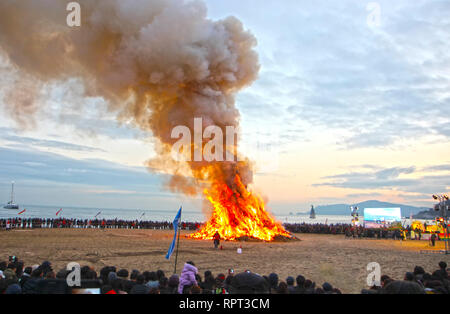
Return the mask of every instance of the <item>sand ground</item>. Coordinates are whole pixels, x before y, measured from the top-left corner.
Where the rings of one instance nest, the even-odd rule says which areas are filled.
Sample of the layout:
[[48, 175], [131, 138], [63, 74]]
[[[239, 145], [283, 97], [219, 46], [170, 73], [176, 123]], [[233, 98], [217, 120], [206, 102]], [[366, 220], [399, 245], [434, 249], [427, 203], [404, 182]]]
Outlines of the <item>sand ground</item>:
[[[374, 261], [380, 264], [382, 273], [401, 280], [405, 273], [412, 270], [416, 264], [431, 272], [435, 270], [439, 261], [443, 260], [450, 264], [450, 256], [437, 253], [424, 253], [423, 250], [431, 250], [427, 241], [404, 241], [365, 239], [347, 239], [343, 236], [323, 235], [297, 234], [301, 241], [272, 243], [254, 242], [223, 242], [223, 250], [215, 250], [211, 241], [192, 240], [181, 237], [177, 273], [179, 273], [185, 261], [192, 260], [198, 266], [201, 276], [205, 270], [210, 270], [216, 275], [221, 272], [226, 273], [230, 267], [237, 272], [248, 270], [264, 275], [275, 272], [283, 279], [290, 275], [296, 277], [299, 273], [319, 284], [327, 281], [339, 288], [345, 293], [359, 293], [362, 288], [366, 288], [367, 264]], [[168, 275], [174, 271], [175, 253], [169, 262], [164, 258], [173, 237], [173, 231], [155, 230], [108, 230], [86, 229], [37, 229], [26, 230], [0, 231], [0, 260], [7, 260], [9, 255], [16, 255], [28, 265], [38, 264], [45, 260], [52, 261], [55, 270], [63, 269], [70, 261], [92, 266], [98, 271], [105, 265], [114, 265], [119, 268], [136, 269], [142, 271], [163, 269]], [[438, 243], [435, 250], [444, 249], [444, 243]], [[242, 244], [243, 254], [237, 254], [237, 248]]]

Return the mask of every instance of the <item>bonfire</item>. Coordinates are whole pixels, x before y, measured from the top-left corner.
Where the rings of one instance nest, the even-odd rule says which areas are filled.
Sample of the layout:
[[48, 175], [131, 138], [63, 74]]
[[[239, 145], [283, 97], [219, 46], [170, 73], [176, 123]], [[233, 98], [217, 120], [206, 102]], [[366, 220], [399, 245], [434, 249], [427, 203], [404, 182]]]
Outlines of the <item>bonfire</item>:
[[264, 203], [262, 199], [248, 190], [243, 184], [237, 173], [232, 187], [222, 182], [213, 183], [211, 188], [204, 191], [205, 196], [212, 205], [213, 211], [209, 221], [197, 232], [189, 236], [190, 238], [197, 239], [211, 240], [217, 231], [223, 240], [229, 240], [254, 239], [266, 241], [271, 241], [282, 238], [289, 239], [295, 239], [292, 235], [284, 229], [282, 225], [273, 218], [265, 209]]

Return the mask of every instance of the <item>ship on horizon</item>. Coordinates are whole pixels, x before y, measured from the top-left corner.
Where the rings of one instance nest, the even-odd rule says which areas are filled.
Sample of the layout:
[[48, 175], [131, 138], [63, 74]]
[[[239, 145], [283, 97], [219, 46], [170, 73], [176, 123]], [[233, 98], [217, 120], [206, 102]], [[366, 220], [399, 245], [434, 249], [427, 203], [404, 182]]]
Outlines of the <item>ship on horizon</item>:
[[11, 196], [11, 200], [4, 206], [4, 209], [19, 209], [19, 207], [14, 201], [14, 182], [12, 182]]
[[314, 219], [316, 218], [315, 209], [314, 211], [314, 207], [315, 206], [311, 205], [310, 218], [310, 219]]

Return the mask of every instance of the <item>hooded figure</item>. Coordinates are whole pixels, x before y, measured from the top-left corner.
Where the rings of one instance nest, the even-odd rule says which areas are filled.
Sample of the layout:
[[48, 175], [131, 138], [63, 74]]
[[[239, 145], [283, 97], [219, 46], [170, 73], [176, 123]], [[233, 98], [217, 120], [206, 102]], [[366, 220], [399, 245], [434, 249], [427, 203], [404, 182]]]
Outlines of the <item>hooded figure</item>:
[[107, 277], [108, 279], [108, 283], [111, 285], [113, 281], [115, 281], [117, 278], [118, 280], [117, 275], [115, 272], [110, 272]]
[[275, 291], [278, 287], [278, 283], [279, 279], [278, 275], [275, 273], [271, 273], [268, 278], [269, 283], [271, 291]]
[[195, 266], [192, 262], [187, 262], [184, 266], [184, 267], [180, 276], [179, 281], [178, 293], [181, 294], [183, 293], [183, 290], [185, 286], [190, 286], [197, 285], [196, 275], [198, 272], [197, 268]]
[[323, 291], [327, 294], [331, 294], [333, 292], [333, 288], [331, 284], [327, 282], [326, 282], [322, 285]]
[[45, 277], [49, 272], [53, 271], [51, 263], [49, 261], [45, 261], [41, 264], [41, 268], [43, 272], [43, 276]]
[[177, 294], [177, 290], [179, 285], [179, 279], [178, 275], [175, 274], [171, 276], [168, 281], [168, 285], [169, 293], [172, 294]]
[[294, 278], [290, 276], [286, 278], [286, 283], [288, 287], [289, 294], [296, 294], [296, 289], [294, 285], [295, 280], [294, 279]]

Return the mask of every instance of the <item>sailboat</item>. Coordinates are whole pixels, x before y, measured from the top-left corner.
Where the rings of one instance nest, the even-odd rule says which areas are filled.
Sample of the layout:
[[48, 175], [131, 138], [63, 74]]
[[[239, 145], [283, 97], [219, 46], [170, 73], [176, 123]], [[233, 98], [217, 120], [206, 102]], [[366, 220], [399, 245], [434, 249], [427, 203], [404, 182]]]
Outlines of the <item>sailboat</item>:
[[316, 218], [315, 209], [314, 211], [314, 207], [315, 206], [311, 205], [310, 218], [310, 219], [314, 219]]
[[11, 199], [7, 204], [7, 205], [4, 206], [5, 209], [19, 209], [19, 207], [18, 205], [14, 203], [14, 182], [12, 182]]

